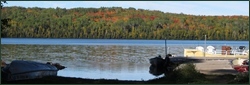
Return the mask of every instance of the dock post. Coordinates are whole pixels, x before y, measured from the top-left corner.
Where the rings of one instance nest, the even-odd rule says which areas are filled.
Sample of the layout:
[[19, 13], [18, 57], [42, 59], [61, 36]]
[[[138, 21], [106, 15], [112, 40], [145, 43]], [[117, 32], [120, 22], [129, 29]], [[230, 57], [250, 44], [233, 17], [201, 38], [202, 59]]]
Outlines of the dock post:
[[167, 43], [166, 40], [166, 36], [165, 38], [165, 57], [167, 55], [167, 51], [166, 44]]
[[205, 43], [204, 52], [204, 57], [206, 57], [205, 52], [206, 54], [206, 34], [205, 36], [205, 40], [204, 45]]

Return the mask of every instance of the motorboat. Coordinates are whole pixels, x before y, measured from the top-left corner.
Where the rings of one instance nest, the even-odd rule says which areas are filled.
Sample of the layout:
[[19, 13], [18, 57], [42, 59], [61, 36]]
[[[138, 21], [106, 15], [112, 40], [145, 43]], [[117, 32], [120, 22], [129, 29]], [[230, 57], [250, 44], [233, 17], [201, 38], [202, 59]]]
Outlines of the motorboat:
[[[59, 65], [61, 66], [57, 66], [50, 64], [42, 63], [34, 61], [15, 60], [10, 63], [11, 64], [6, 64], [6, 66], [4, 67], [2, 67], [1, 71], [2, 75], [2, 79], [9, 81], [21, 80], [30, 79], [41, 78], [47, 76], [57, 76], [57, 72], [63, 68], [61, 67], [65, 67], [63, 69], [66, 67]], [[59, 67], [61, 68], [58, 68]]]
[[236, 71], [241, 72], [248, 72], [249, 71], [249, 67], [248, 62], [249, 64], [249, 59], [245, 59], [237, 58], [233, 60], [232, 59], [231, 65], [232, 63], [232, 69], [233, 67]]
[[163, 67], [164, 63], [165, 65], [165, 61], [159, 54], [159, 56], [149, 59], [151, 65], [157, 67]]

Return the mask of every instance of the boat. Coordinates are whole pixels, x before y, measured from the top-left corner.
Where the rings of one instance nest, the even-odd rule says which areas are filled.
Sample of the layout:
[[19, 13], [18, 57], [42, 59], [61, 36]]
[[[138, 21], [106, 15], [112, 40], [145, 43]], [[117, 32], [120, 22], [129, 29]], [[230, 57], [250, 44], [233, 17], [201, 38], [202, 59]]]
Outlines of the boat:
[[184, 57], [233, 57], [248, 58], [249, 54], [249, 50], [244, 49], [247, 47], [243, 46], [239, 46], [238, 49], [233, 49], [229, 46], [221, 46], [223, 47], [219, 50], [214, 47], [215, 46], [210, 45], [206, 47], [208, 48], [204, 49], [202, 46], [198, 46], [194, 49], [184, 49]]
[[194, 61], [194, 62], [198, 60], [192, 59], [188, 59], [184, 57], [173, 57], [172, 54], [168, 54], [168, 56], [167, 54], [164, 60], [160, 55], [156, 57], [152, 58], [149, 59], [150, 63], [152, 68], [158, 68], [156, 69], [161, 68], [169, 70], [173, 69], [172, 70], [179, 65], [183, 63], [186, 63], [190, 61]]
[[249, 71], [249, 67], [248, 62], [249, 64], [249, 59], [248, 59], [237, 58], [231, 61], [232, 69], [233, 67], [236, 71], [241, 72], [248, 72]]
[[151, 65], [157, 67], [162, 67], [165, 63], [165, 61], [161, 56], [160, 54], [159, 56], [152, 58], [149, 59]]
[[[2, 67], [1, 71], [2, 75], [2, 79], [6, 80], [7, 81], [23, 80], [30, 79], [41, 78], [47, 76], [57, 76], [57, 72], [63, 68], [59, 68], [51, 64], [42, 63], [33, 61], [16, 60], [15, 60], [10, 63], [11, 64], [6, 64], [6, 66], [4, 67]], [[60, 66], [60, 67], [64, 67], [65, 68], [64, 66]]]

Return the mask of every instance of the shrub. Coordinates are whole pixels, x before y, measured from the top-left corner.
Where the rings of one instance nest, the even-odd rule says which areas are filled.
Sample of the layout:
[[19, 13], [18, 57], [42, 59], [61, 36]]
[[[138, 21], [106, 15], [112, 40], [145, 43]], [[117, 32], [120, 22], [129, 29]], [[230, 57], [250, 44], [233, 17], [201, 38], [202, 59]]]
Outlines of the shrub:
[[172, 83], [184, 84], [191, 83], [208, 83], [210, 82], [205, 79], [205, 75], [197, 71], [194, 64], [192, 63], [188, 63], [183, 65], [180, 68], [176, 69], [173, 71], [169, 73], [165, 73], [165, 78]]
[[245, 84], [248, 84], [249, 82], [249, 73], [247, 72], [243, 72], [245, 73], [238, 73], [232, 82], [229, 83]]

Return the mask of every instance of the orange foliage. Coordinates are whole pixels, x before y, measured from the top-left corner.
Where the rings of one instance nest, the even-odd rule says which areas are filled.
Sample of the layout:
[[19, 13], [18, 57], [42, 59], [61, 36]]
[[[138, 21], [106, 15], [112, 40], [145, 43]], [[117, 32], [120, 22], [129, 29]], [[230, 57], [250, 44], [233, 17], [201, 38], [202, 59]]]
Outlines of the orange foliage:
[[[89, 16], [95, 17], [93, 16], [101, 17], [99, 18], [106, 21], [110, 21], [114, 22], [118, 21], [119, 17], [113, 15], [117, 12], [113, 11], [99, 11], [95, 13], [91, 12], [87, 13], [88, 17]], [[122, 16], [122, 18], [119, 19], [122, 19], [124, 20], [122, 21], [126, 21], [130, 18], [136, 18], [134, 17], [140, 18], [144, 20], [150, 19], [148, 20], [153, 20], [157, 17], [155, 16], [147, 16], [143, 14], [137, 14], [135, 15], [131, 15], [127, 17], [128, 16]], [[94, 21], [99, 21], [99, 19], [94, 19]]]
[[150, 20], [154, 20], [156, 17], [157, 16], [150, 16]]
[[74, 12], [74, 15], [79, 16], [81, 14], [78, 12]]
[[76, 20], [76, 18], [73, 18], [72, 21], [75, 22]]
[[129, 17], [123, 17], [123, 21], [128, 21]]
[[215, 27], [213, 26], [209, 26], [208, 29], [213, 29]]
[[96, 22], [100, 21], [99, 20], [99, 19], [94, 18], [96, 19], [92, 19]]
[[118, 21], [118, 17], [112, 17], [112, 22], [114, 22]]
[[179, 19], [175, 18], [177, 19], [174, 19], [174, 23], [179, 23]]
[[[93, 13], [87, 13], [88, 16], [92, 16], [93, 17], [94, 16], [101, 17], [97, 19], [97, 18], [93, 20], [97, 22], [98, 21], [102, 19], [102, 20], [116, 22], [118, 19], [118, 17], [113, 17], [112, 15], [116, 13], [113, 11], [109, 11], [101, 12], [103, 11], [99, 11], [95, 13], [91, 12]], [[107, 16], [108, 16], [108, 17], [107, 18]]]
[[112, 11], [101, 12], [103, 11], [99, 11], [95, 13], [87, 13], [87, 15], [92, 16], [102, 16], [103, 17], [105, 15], [112, 15], [116, 13]]

